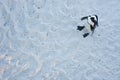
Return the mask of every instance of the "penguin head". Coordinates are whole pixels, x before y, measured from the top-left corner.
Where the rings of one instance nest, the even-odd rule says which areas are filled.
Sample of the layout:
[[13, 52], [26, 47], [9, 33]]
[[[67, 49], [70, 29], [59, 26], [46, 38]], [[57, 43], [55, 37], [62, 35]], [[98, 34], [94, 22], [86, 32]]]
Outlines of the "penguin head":
[[98, 26], [98, 16], [96, 15], [90, 15], [88, 19], [89, 24], [92, 24], [94, 26]]
[[90, 18], [92, 22], [95, 22], [96, 21], [94, 17], [92, 17]]

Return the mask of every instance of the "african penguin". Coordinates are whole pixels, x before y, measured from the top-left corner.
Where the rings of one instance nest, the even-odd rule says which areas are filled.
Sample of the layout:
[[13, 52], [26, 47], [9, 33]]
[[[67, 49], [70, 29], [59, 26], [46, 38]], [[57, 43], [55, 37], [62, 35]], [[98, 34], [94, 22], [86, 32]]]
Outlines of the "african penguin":
[[85, 24], [86, 25], [81, 26], [77, 26], [77, 30], [81, 31], [81, 29], [82, 31], [85, 27], [87, 31], [85, 34], [83, 34], [84, 39], [86, 37], [91, 33], [93, 34], [96, 27], [97, 25], [98, 27], [98, 16], [96, 15], [90, 15], [88, 16], [82, 17], [81, 20], [87, 20]]

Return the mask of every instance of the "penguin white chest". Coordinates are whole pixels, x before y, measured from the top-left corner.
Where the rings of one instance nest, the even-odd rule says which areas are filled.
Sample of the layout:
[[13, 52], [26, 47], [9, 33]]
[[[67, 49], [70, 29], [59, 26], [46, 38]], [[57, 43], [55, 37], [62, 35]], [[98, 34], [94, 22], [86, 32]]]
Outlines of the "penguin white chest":
[[93, 32], [91, 30], [90, 24], [87, 22], [86, 21], [85, 27], [89, 33]]

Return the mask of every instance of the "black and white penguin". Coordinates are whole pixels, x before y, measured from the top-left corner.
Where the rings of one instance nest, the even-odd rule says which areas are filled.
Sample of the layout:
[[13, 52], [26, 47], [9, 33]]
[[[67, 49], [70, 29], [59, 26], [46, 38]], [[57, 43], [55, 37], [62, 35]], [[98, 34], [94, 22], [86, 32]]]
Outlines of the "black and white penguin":
[[96, 27], [97, 25], [98, 27], [98, 16], [96, 15], [90, 15], [88, 16], [82, 17], [81, 20], [87, 20], [84, 26], [77, 26], [77, 30], [81, 31], [82, 30], [85, 28], [87, 29], [87, 32], [84, 34], [83, 35], [84, 39], [86, 37], [91, 33], [93, 34]]

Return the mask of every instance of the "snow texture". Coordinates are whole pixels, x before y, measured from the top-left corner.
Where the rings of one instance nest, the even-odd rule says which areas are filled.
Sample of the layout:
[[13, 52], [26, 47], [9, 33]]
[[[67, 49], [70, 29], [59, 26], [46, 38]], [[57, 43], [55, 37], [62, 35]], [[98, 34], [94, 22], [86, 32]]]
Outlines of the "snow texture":
[[[0, 80], [120, 80], [120, 0], [0, 0]], [[93, 36], [89, 36], [86, 38], [82, 37], [83, 32], [77, 31], [75, 27], [84, 23], [79, 19], [82, 17], [91, 14], [97, 14], [99, 18], [99, 27], [97, 27]]]

